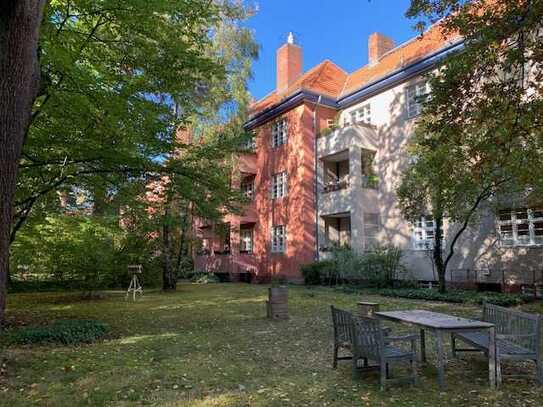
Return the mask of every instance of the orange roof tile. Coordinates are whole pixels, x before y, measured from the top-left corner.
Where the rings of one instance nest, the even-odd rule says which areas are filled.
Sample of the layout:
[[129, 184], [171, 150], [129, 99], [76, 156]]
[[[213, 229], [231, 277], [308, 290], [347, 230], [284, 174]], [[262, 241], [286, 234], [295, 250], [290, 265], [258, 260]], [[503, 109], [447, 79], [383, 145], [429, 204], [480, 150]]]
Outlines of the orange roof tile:
[[434, 25], [422, 35], [415, 38], [395, 48], [383, 55], [377, 64], [371, 65], [366, 65], [350, 75], [340, 96], [347, 95], [361, 88], [365, 85], [375, 80], [383, 77], [405, 66], [407, 66], [431, 54], [436, 52], [459, 39], [457, 36], [446, 38], [442, 31], [441, 25]]
[[254, 103], [251, 107], [251, 113], [257, 113], [274, 105], [299, 90], [306, 90], [334, 98], [337, 98], [343, 88], [348, 75], [345, 71], [329, 60], [325, 60], [302, 75], [290, 85], [286, 92], [279, 94], [275, 91], [266, 96], [262, 99]]
[[383, 77], [403, 67], [411, 64], [459, 40], [459, 35], [451, 35], [447, 38], [443, 32], [441, 25], [437, 24], [428, 29], [424, 34], [402, 44], [383, 55], [377, 63], [372, 65], [366, 65], [349, 75], [341, 68], [329, 60], [325, 60], [302, 75], [295, 82], [291, 84], [286, 92], [279, 94], [275, 91], [251, 105], [251, 112], [252, 116], [277, 104], [287, 97], [300, 90], [307, 90], [336, 99], [354, 92], [367, 84]]

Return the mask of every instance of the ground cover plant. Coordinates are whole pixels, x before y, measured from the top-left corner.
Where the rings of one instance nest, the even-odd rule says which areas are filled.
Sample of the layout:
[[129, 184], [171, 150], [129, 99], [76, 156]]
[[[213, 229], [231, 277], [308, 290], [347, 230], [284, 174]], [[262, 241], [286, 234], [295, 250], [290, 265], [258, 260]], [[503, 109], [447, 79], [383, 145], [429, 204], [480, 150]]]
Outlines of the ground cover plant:
[[[495, 391], [488, 387], [485, 358], [475, 354], [448, 361], [446, 375], [449, 386], [447, 392], [441, 394], [437, 387], [433, 339], [428, 335], [429, 365], [420, 369], [420, 384], [414, 387], [400, 386], [380, 393], [376, 373], [353, 381], [349, 363], [341, 363], [337, 370], [332, 370], [330, 304], [353, 310], [360, 299], [379, 302], [383, 310], [420, 308], [473, 317], [481, 307], [473, 304], [458, 304], [385, 297], [366, 291], [354, 295], [323, 287], [289, 287], [289, 321], [270, 321], [265, 318], [266, 285], [231, 284], [180, 284], [175, 293], [148, 292], [135, 302], [125, 300], [122, 292], [112, 292], [102, 300], [84, 301], [76, 293], [21, 293], [10, 296], [7, 315], [10, 327], [0, 341], [0, 405], [19, 406], [35, 405], [46, 406], [132, 406], [137, 405], [186, 406], [382, 406], [447, 406], [534, 406], [539, 405], [543, 393], [531, 379], [506, 379], [502, 387]], [[37, 345], [19, 345], [8, 342], [7, 336], [22, 325], [46, 325], [60, 319], [96, 319], [111, 327], [104, 340], [77, 346], [55, 344]], [[505, 374], [534, 369], [529, 365], [505, 364]], [[543, 308], [539, 302], [521, 306], [532, 312], [541, 312]], [[406, 329], [393, 324], [394, 332], [401, 333]]]

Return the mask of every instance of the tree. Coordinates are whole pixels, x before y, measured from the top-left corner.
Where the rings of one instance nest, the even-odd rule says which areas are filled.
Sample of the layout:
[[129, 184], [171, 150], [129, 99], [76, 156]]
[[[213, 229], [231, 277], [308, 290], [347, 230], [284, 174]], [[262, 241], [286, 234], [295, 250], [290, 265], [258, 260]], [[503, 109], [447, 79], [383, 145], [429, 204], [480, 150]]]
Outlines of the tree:
[[[100, 192], [107, 197], [118, 192], [123, 185], [153, 174], [175, 171], [189, 183], [200, 183], [200, 176], [186, 165], [164, 166], [165, 158], [176, 149], [176, 129], [196, 113], [208, 96], [207, 90], [227, 76], [227, 66], [219, 55], [210, 52], [213, 34], [223, 15], [234, 17], [243, 7], [239, 2], [200, 0], [106, 0], [99, 2], [80, 0], [60, 0], [49, 3], [42, 20], [41, 10], [46, 2], [9, 1], [1, 7], [3, 23], [1, 37], [2, 75], [0, 79], [2, 102], [0, 145], [1, 170], [0, 275], [0, 320], [2, 319], [5, 300], [5, 280], [8, 273], [9, 245], [35, 208], [48, 211], [56, 191], [79, 189]], [[19, 172], [14, 210], [12, 206], [17, 168]], [[38, 33], [42, 24], [38, 48]], [[41, 87], [36, 85], [41, 75]]]
[[[543, 4], [541, 0], [498, 2], [491, 0], [413, 0], [407, 16], [420, 19], [417, 25], [421, 30], [429, 23], [439, 22], [446, 35], [460, 34], [464, 42], [463, 50], [446, 59], [431, 77], [432, 96], [425, 105], [424, 113], [418, 123], [409, 149], [415, 160], [404, 176], [398, 191], [403, 212], [410, 220], [426, 211], [431, 211], [436, 222], [436, 242], [433, 255], [440, 282], [440, 290], [445, 290], [445, 273], [459, 237], [477, 217], [482, 206], [497, 196], [514, 192], [536, 196], [542, 192], [543, 142], [541, 120], [543, 116], [543, 54], [540, 47], [543, 37]], [[441, 247], [442, 225], [445, 216], [456, 226], [451, 228], [447, 256]]]
[[13, 198], [15, 193], [19, 160], [31, 118], [33, 101], [38, 93], [40, 84], [39, 77], [38, 47], [39, 31], [45, 0], [6, 0], [0, 6], [0, 164], [0, 324], [2, 323], [6, 302], [5, 293], [6, 281], [9, 270], [9, 248]]

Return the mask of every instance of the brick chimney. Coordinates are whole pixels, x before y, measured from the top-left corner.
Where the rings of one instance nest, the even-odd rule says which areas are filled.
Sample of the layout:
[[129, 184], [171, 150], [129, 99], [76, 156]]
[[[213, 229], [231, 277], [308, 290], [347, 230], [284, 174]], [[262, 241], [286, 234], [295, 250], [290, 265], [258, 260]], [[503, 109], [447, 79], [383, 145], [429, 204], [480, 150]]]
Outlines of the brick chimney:
[[276, 89], [278, 93], [282, 93], [286, 91], [291, 84], [302, 74], [302, 67], [303, 61], [302, 52], [302, 48], [294, 43], [294, 38], [292, 33], [290, 32], [286, 43], [277, 50], [276, 59]]
[[376, 33], [370, 34], [368, 43], [369, 57], [369, 61], [370, 65], [376, 64], [383, 55], [387, 52], [391, 50], [395, 47], [394, 41], [390, 38], [380, 33]]

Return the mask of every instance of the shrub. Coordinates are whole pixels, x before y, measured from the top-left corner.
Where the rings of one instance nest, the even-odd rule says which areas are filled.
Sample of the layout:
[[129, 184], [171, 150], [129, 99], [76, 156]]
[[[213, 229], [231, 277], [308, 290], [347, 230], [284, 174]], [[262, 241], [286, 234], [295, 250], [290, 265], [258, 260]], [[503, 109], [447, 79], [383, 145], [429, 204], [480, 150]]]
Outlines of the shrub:
[[202, 272], [198, 273], [194, 273], [191, 278], [192, 283], [200, 284], [217, 283], [221, 282], [219, 277], [216, 275], [212, 273]]
[[[77, 289], [89, 292], [114, 287], [127, 287], [130, 281], [127, 269], [128, 264], [143, 264], [142, 280], [145, 287], [160, 285], [161, 279], [160, 262], [156, 255], [152, 240], [143, 234], [132, 233], [122, 228], [117, 217], [103, 216], [51, 214], [43, 219], [36, 219], [21, 230], [12, 246], [11, 268], [15, 271], [12, 275], [14, 281], [22, 282], [13, 286], [13, 290], [26, 289], [23, 283], [40, 281], [36, 286], [58, 283], [62, 288]], [[31, 288], [32, 283], [26, 287]]]
[[335, 282], [336, 276], [336, 270], [335, 263], [330, 260], [324, 260], [318, 262], [310, 263], [302, 266], [300, 270], [304, 278], [305, 284], [310, 285], [317, 285]]
[[449, 291], [445, 293], [441, 293], [435, 290], [427, 289], [384, 289], [378, 291], [381, 296], [435, 301], [440, 301], [456, 303], [473, 303], [480, 304], [487, 303], [504, 306], [515, 306], [524, 303], [525, 299], [521, 296], [512, 294], [496, 293], [482, 293], [474, 291]]
[[391, 246], [386, 246], [382, 247], [376, 247], [369, 251], [359, 253], [347, 247], [337, 247], [332, 250], [333, 260], [336, 267], [337, 273], [341, 280], [349, 282], [358, 282], [365, 281], [369, 286], [376, 287], [392, 287], [394, 281], [404, 277], [405, 269], [401, 263], [402, 252], [398, 248]]
[[479, 298], [477, 302], [481, 304], [485, 302], [491, 304], [498, 305], [506, 307], [512, 306], [516, 306], [526, 302], [526, 299], [522, 296], [512, 294], [498, 293], [479, 293]]
[[95, 341], [103, 336], [110, 330], [108, 324], [93, 320], [59, 320], [51, 325], [42, 327], [32, 327], [24, 328], [15, 333], [15, 342], [25, 344], [52, 343], [61, 343], [67, 345], [73, 345], [81, 343], [89, 343]]

